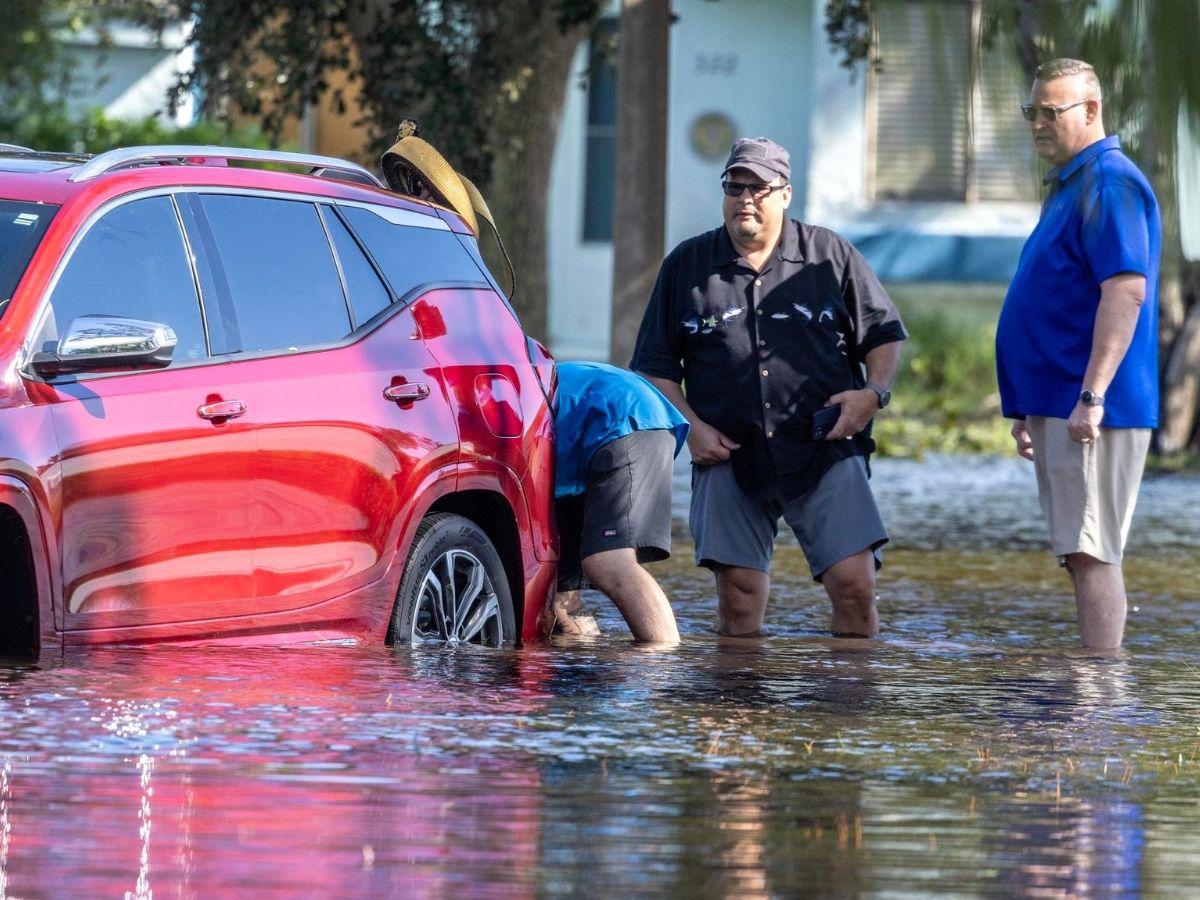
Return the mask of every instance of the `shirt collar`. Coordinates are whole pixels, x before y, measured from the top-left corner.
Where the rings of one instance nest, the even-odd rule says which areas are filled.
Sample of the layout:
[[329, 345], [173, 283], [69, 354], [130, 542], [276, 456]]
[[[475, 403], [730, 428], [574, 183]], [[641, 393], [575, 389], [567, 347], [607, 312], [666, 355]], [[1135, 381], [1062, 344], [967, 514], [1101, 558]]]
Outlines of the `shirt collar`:
[[[791, 219], [785, 219], [780, 242], [776, 252], [781, 258], [790, 262], [799, 263], [805, 261], [800, 242], [800, 224]], [[713, 267], [723, 267], [734, 263], [742, 257], [733, 244], [726, 227], [722, 225], [717, 231], [711, 254]]]
[[1120, 140], [1118, 135], [1110, 135], [1089, 145], [1079, 152], [1062, 166], [1051, 169], [1044, 177], [1044, 183], [1050, 183], [1057, 180], [1064, 182], [1090, 161], [1107, 151], [1120, 149]]
[[785, 219], [782, 238], [778, 252], [782, 258], [791, 262], [799, 263], [804, 261], [804, 257], [800, 242], [800, 224], [793, 219]]
[[712, 263], [714, 267], [722, 267], [733, 264], [739, 259], [740, 255], [734, 246], [724, 223], [716, 232], [711, 251]]

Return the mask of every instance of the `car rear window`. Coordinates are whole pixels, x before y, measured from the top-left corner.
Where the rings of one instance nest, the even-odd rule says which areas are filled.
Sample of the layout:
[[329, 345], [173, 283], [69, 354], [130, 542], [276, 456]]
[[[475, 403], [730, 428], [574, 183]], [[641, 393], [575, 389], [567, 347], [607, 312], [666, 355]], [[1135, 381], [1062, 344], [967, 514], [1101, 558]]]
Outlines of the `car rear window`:
[[0, 200], [0, 319], [4, 315], [15, 290], [58, 207], [25, 201]]
[[395, 224], [368, 209], [341, 205], [340, 209], [383, 271], [397, 297], [404, 298], [415, 289], [425, 286], [434, 287], [440, 284], [477, 283], [486, 286], [487, 282], [482, 272], [451, 231], [447, 230]]

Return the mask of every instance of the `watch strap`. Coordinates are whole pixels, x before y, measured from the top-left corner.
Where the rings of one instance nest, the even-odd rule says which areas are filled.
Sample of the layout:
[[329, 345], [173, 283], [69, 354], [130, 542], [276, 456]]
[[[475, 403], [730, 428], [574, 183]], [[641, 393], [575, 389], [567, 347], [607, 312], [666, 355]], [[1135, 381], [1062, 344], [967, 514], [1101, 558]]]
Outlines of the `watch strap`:
[[888, 388], [873, 382], [868, 381], [865, 385], [866, 388], [871, 390], [876, 394], [880, 408], [884, 407], [886, 402], [885, 398], [889, 398], [890, 392]]

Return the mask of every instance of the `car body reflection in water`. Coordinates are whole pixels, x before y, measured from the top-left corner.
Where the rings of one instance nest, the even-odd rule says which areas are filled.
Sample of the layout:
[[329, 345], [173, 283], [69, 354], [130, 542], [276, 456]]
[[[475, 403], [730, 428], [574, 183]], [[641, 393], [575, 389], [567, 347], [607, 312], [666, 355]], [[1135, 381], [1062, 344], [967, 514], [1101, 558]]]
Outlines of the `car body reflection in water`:
[[[1200, 795], [1195, 622], [1200, 618], [1200, 479], [1154, 479], [1139, 510], [1145, 536], [1127, 561], [1131, 609], [1126, 651], [1109, 656], [1081, 653], [1064, 578], [1043, 548], [1014, 535], [983, 545], [977, 535], [1036, 514], [1032, 493], [1011, 499], [944, 463], [879, 491], [897, 536], [880, 579], [883, 639], [869, 642], [828, 639], [826, 601], [792, 545], [778, 551], [766, 641], [722, 641], [713, 636], [711, 582], [692, 568], [688, 543], [655, 570], [676, 607], [684, 643], [672, 651], [632, 647], [611, 605], [594, 602], [605, 637], [497, 652], [332, 645], [306, 648], [172, 647], [70, 651], [62, 660], [0, 664], [0, 896], [499, 896], [671, 894], [738, 897], [875, 895], [1200, 895], [1196, 826]], [[902, 515], [942, 523], [905, 530]]]
[[[9, 672], [3, 684], [0, 802], [0, 862], [0, 896], [58, 895], [81, 896], [215, 896], [240, 888], [324, 896], [372, 893], [407, 895], [496, 889], [531, 894], [537, 862], [541, 791], [538, 770], [529, 760], [488, 749], [488, 719], [534, 715], [543, 695], [534, 680], [525, 688], [516, 674], [509, 696], [442, 686], [419, 674], [423, 664], [398, 653], [337, 648], [260, 651], [252, 661], [228, 650], [96, 651], [58, 668]], [[481, 746], [481, 752], [461, 759], [454, 742], [431, 741], [443, 729]]]

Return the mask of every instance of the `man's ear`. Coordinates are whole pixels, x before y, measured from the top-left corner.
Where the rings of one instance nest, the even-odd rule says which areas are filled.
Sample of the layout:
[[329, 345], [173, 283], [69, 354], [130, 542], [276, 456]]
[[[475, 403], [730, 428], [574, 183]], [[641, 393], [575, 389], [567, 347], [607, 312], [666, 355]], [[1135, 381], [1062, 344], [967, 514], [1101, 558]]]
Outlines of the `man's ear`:
[[1087, 123], [1090, 125], [1101, 116], [1101, 101], [1097, 99], [1089, 99], [1087, 102]]
[[793, 195], [792, 186], [789, 184], [781, 191], [783, 203], [783, 208], [787, 209], [790, 205]]

